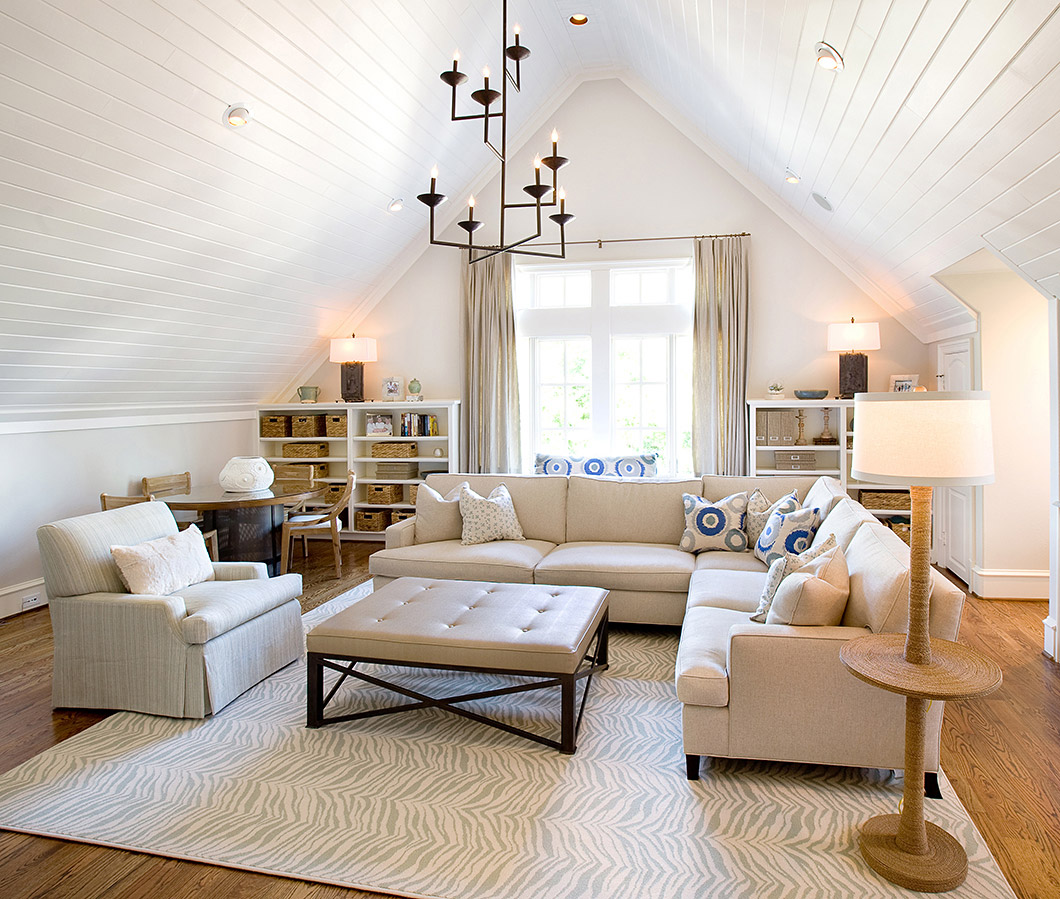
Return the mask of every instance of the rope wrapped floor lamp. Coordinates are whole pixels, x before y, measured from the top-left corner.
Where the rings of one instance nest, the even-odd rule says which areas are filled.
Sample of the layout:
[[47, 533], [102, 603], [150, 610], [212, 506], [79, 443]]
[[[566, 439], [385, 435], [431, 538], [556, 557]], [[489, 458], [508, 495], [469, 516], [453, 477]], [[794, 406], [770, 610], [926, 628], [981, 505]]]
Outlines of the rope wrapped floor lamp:
[[911, 485], [911, 521], [908, 634], [874, 634], [847, 642], [840, 650], [840, 658], [853, 675], [870, 684], [906, 697], [904, 788], [901, 813], [873, 817], [863, 825], [860, 838], [861, 855], [878, 874], [903, 887], [926, 892], [944, 892], [963, 884], [968, 870], [965, 848], [945, 830], [924, 820], [924, 791], [926, 720], [930, 701], [969, 699], [988, 694], [1000, 687], [1002, 676], [998, 665], [957, 643], [929, 636], [931, 502], [933, 486], [962, 486], [984, 484], [994, 480], [988, 393], [979, 392], [855, 394], [852, 477], [886, 485]]

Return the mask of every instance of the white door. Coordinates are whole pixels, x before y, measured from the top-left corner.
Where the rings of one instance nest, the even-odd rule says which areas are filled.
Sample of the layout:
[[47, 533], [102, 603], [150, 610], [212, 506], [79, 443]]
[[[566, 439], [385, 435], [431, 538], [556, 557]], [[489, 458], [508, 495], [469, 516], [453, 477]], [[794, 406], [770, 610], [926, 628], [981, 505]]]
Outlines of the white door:
[[[971, 488], [937, 488], [934, 492], [934, 511], [935, 561], [940, 567], [947, 568], [966, 583], [971, 581], [973, 550], [973, 508]], [[972, 390], [972, 348], [970, 338], [962, 338], [938, 345], [938, 389], [949, 391]]]

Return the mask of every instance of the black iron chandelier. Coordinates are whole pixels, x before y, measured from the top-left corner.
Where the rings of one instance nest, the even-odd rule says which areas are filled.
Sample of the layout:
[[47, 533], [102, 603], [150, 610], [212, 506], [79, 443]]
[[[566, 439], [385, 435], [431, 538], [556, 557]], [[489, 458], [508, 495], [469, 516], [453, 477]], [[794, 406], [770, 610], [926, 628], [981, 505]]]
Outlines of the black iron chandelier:
[[[474, 234], [486, 223], [475, 219], [475, 197], [469, 197], [467, 219], [456, 223], [469, 234], [466, 243], [437, 239], [435, 235], [435, 209], [448, 198], [437, 190], [438, 170], [432, 168], [429, 192], [417, 196], [430, 210], [430, 243], [468, 250], [470, 264], [504, 252], [553, 258], [565, 258], [565, 227], [575, 216], [565, 212], [565, 193], [558, 185], [558, 170], [569, 162], [568, 158], [558, 155], [558, 133], [552, 130], [552, 154], [535, 159], [534, 183], [524, 186], [522, 191], [533, 198], [533, 202], [508, 203], [506, 197], [507, 163], [507, 92], [509, 83], [518, 92], [521, 88], [521, 63], [530, 56], [530, 50], [521, 44], [519, 25], [514, 26], [514, 43], [507, 46], [508, 20], [507, 0], [502, 1], [502, 63], [501, 92], [490, 88], [489, 68], [483, 70], [484, 86], [471, 92], [471, 99], [483, 108], [478, 114], [457, 115], [457, 87], [467, 81], [467, 75], [459, 71], [459, 54], [454, 54], [452, 69], [441, 73], [440, 77], [452, 90], [451, 121], [483, 121], [483, 142], [500, 160], [500, 202], [497, 244], [475, 245]], [[506, 243], [506, 215], [512, 209], [536, 209], [536, 233]], [[542, 209], [558, 206], [559, 211], [547, 217], [559, 227], [559, 253], [551, 253], [526, 247], [542, 236]], [[500, 119], [500, 142], [498, 147], [491, 133], [491, 119]], [[541, 165], [552, 171], [551, 184], [542, 182]], [[499, 112], [495, 108], [499, 99]]]

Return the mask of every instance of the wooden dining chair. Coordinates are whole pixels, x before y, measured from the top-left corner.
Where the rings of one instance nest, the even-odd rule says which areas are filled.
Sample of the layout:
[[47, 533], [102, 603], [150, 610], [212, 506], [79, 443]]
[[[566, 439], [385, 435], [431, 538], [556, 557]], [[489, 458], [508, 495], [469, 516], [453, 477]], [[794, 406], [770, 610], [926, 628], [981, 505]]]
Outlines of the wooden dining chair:
[[340, 498], [332, 505], [315, 513], [299, 514], [292, 514], [282, 523], [281, 544], [281, 575], [288, 572], [291, 554], [292, 542], [297, 536], [303, 540], [303, 558], [307, 557], [308, 537], [330, 532], [334, 558], [336, 577], [341, 577], [341, 547], [339, 530], [343, 526], [339, 515], [348, 507], [356, 480], [356, 474], [349, 470], [346, 485]]
[[[144, 496], [153, 498], [186, 494], [191, 491], [191, 474], [187, 471], [183, 473], [151, 477], [145, 477], [141, 479], [142, 492]], [[179, 512], [173, 514], [180, 531], [185, 529], [193, 523], [202, 530], [212, 561], [219, 561], [218, 532], [214, 529], [207, 531], [203, 530], [204, 521], [200, 511], [189, 513], [195, 517], [186, 517]]]
[[101, 511], [105, 511], [126, 506], [155, 500], [154, 495], [144, 495], [126, 496], [101, 493], [100, 498]]

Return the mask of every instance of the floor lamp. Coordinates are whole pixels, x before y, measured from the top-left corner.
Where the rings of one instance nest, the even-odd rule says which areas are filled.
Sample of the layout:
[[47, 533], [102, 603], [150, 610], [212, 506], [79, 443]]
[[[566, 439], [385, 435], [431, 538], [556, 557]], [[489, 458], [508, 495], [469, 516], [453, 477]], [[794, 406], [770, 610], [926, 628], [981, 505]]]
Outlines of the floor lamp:
[[860, 847], [863, 857], [878, 874], [903, 887], [926, 892], [941, 892], [960, 886], [967, 874], [967, 854], [959, 842], [939, 827], [924, 820], [924, 748], [927, 711], [930, 701], [967, 699], [988, 694], [1001, 685], [999, 666], [959, 644], [929, 636], [931, 502], [933, 487], [981, 485], [993, 481], [993, 459], [989, 394], [982, 392], [857, 393], [854, 402], [854, 439], [852, 474], [855, 479], [884, 485], [911, 486], [911, 521], [908, 634], [874, 634], [847, 642], [840, 650], [840, 659], [854, 675], [869, 683], [906, 697], [904, 793], [901, 813], [874, 817], [861, 826]]

